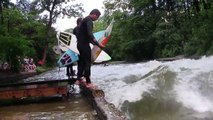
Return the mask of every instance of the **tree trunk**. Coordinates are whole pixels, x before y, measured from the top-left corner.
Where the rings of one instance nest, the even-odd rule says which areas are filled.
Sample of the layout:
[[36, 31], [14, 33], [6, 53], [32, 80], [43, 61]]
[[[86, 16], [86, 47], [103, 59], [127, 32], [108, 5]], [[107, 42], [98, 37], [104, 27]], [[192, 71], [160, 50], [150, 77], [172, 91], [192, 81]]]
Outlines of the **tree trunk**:
[[194, 5], [196, 9], [196, 12], [199, 13], [200, 12], [199, 1], [197, 0], [193, 0]]
[[[52, 4], [53, 4], [52, 7], [49, 12], [49, 20], [46, 26], [46, 32], [45, 45], [43, 54], [42, 63], [43, 63], [42, 66], [44, 67], [45, 66], [47, 54], [49, 45], [49, 40], [48, 42], [49, 38], [49, 32], [51, 28], [52, 24], [53, 20], [52, 22], [53, 18], [53, 14], [56, 3], [56, 0], [54, 0]], [[50, 4], [51, 6], [51, 3]]]
[[202, 0], [203, 6], [205, 10], [209, 9], [207, 2], [204, 0]]
[[1, 0], [0, 3], [0, 9], [1, 21], [1, 25], [3, 25], [3, 4]]
[[44, 67], [45, 66], [46, 58], [48, 50], [48, 45], [49, 47], [48, 43], [47, 43], [44, 48], [44, 50], [42, 60], [42, 66]]

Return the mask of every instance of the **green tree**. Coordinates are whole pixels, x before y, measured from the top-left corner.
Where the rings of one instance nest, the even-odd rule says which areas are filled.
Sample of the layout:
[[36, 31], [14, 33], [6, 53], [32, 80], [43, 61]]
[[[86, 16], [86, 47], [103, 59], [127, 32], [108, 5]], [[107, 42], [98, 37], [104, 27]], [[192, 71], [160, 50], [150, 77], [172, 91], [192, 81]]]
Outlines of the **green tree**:
[[205, 8], [204, 6], [202, 10], [201, 7], [198, 15], [192, 17], [191, 20], [189, 20], [191, 23], [192, 28], [191, 30], [192, 36], [190, 40], [186, 41], [185, 51], [186, 55], [212, 55], [213, 53], [213, 40], [212, 42], [213, 37], [212, 32], [213, 32], [211, 28], [213, 27], [213, 25], [211, 21], [213, 20], [213, 11], [212, 13], [213, 8], [205, 9], [204, 9]]
[[64, 7], [64, 3], [68, 3], [70, 1], [68, 0], [63, 1], [55, 0], [36, 0], [31, 4], [33, 4], [33, 8], [37, 8], [37, 11], [40, 13], [46, 13], [44, 12], [48, 13], [40, 16], [40, 20], [45, 24], [46, 28], [45, 32], [44, 45], [44, 49], [42, 58], [42, 62], [45, 63], [49, 47], [50, 39], [50, 31], [52, 27], [52, 24], [56, 22], [57, 18], [67, 16], [71, 17], [75, 17], [81, 15], [81, 12], [83, 12], [83, 9], [80, 4], [69, 5]]
[[18, 10], [14, 8], [13, 9], [5, 8], [4, 7], [3, 14], [5, 15], [1, 30], [0, 38], [0, 42], [1, 46], [0, 54], [1, 60], [8, 61], [11, 66], [11, 70], [14, 72], [19, 72], [20, 68], [20, 65], [19, 58], [25, 55], [30, 53], [33, 54], [33, 49], [28, 46], [32, 43], [29, 42], [31, 41], [27, 39], [26, 36], [22, 35], [20, 32], [22, 29], [26, 20], [24, 16]]
[[193, 0], [192, 2], [188, 0], [165, 0], [167, 1], [159, 0], [115, 0], [111, 1], [107, 0], [105, 1], [106, 15], [112, 15], [115, 19], [116, 23], [113, 30], [111, 39], [110, 43], [108, 47], [111, 51], [111, 55], [114, 59], [121, 60], [127, 60], [136, 61], [140, 60], [157, 58], [162, 57], [172, 57], [181, 54], [191, 55], [196, 54], [203, 55], [212, 53], [212, 36], [211, 32], [212, 20], [212, 10], [211, 6], [212, 2], [204, 0], [199, 1], [197, 0]]

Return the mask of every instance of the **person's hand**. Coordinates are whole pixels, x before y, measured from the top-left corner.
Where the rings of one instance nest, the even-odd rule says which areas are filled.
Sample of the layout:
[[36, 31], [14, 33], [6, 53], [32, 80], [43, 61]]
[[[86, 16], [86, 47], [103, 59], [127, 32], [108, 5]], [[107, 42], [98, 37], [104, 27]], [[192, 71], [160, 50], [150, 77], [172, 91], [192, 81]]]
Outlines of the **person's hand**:
[[99, 46], [102, 50], [105, 46], [100, 43], [99, 42]]

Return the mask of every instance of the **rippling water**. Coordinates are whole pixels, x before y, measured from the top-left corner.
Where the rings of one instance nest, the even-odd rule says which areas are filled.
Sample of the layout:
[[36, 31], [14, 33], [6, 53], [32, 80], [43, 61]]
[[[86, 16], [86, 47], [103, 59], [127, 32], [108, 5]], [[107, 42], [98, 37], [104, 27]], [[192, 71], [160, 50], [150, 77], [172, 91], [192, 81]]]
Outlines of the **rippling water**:
[[95, 111], [92, 108], [88, 103], [83, 96], [79, 95], [74, 95], [76, 96], [71, 96], [70, 98], [65, 100], [52, 98], [44, 99], [41, 100], [43, 101], [38, 100], [37, 102], [25, 103], [7, 106], [1, 106], [0, 109], [0, 120], [85, 120], [83, 119], [90, 120], [95, 120], [97, 119]]
[[163, 62], [153, 61], [142, 63], [130, 64], [110, 65], [105, 67], [101, 66], [93, 66], [92, 71], [92, 78], [93, 82], [99, 86], [105, 91], [107, 100], [115, 104], [117, 108], [121, 109], [131, 120], [213, 120], [213, 57], [204, 57], [198, 60], [194, 60], [186, 59], [169, 62]]
[[[114, 65], [110, 64], [106, 66], [102, 65], [96, 65], [92, 66], [92, 73], [91, 77], [94, 84], [98, 86], [105, 91], [106, 97], [107, 100], [115, 105], [119, 109], [131, 120], [213, 120], [213, 60], [213, 56], [209, 57], [203, 57], [197, 60], [185, 59], [169, 62], [164, 62], [152, 61], [140, 63], [130, 64], [118, 64]], [[28, 81], [34, 80], [36, 79], [41, 81], [54, 78], [57, 79], [61, 79], [66, 78], [65, 71], [64, 67], [59, 70], [58, 68], [53, 70], [35, 77], [25, 80]], [[42, 109], [38, 109], [34, 116], [39, 115], [43, 115]], [[58, 109], [63, 108], [60, 102], [54, 104], [59, 107]], [[66, 112], [61, 114], [60, 112], [55, 115], [66, 116]], [[47, 116], [52, 117], [48, 114], [54, 115], [56, 113], [51, 113], [47, 112]], [[48, 109], [54, 110], [56, 107], [51, 107]], [[75, 111], [76, 112], [80, 111], [80, 108]], [[69, 105], [68, 101], [65, 106]], [[14, 113], [19, 114], [19, 112], [17, 111]], [[79, 102], [78, 104], [84, 104]], [[35, 105], [35, 108], [39, 107]], [[26, 109], [23, 105], [23, 109]], [[41, 106], [45, 106], [45, 104]]]

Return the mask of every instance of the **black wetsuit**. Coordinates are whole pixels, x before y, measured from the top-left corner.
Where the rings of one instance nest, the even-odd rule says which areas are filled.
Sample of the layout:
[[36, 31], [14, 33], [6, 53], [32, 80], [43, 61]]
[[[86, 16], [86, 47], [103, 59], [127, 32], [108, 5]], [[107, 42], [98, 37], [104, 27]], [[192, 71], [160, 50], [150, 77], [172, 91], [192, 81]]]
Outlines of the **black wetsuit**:
[[[66, 70], [67, 72], [67, 76], [69, 77], [70, 76], [74, 76], [75, 73], [73, 69], [73, 64], [69, 64], [71, 65], [68, 65]], [[77, 36], [79, 30], [79, 26], [76, 26], [73, 30], [73, 34]]]
[[77, 36], [78, 32], [80, 27], [78, 26], [76, 26], [73, 30], [73, 34]]
[[90, 77], [91, 71], [91, 49], [89, 45], [89, 43], [91, 43], [97, 45], [98, 45], [97, 41], [93, 41], [94, 39], [93, 32], [92, 34], [93, 27], [93, 23], [92, 19], [88, 16], [87, 17], [83, 19], [79, 28], [79, 30], [77, 36], [77, 49], [78, 49], [80, 54], [79, 56], [78, 67], [78, 71], [77, 76], [79, 80], [80, 78], [84, 76], [86, 79], [86, 83], [91, 83]]

